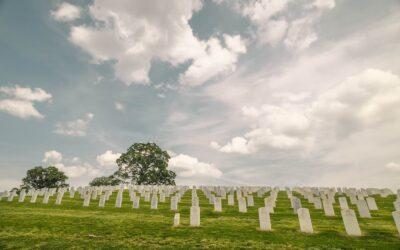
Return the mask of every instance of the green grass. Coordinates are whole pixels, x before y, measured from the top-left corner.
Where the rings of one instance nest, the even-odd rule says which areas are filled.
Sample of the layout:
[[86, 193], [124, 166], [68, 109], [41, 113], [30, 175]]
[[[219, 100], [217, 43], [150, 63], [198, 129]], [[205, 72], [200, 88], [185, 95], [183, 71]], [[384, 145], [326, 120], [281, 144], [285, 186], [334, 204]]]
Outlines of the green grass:
[[114, 208], [116, 196], [116, 191], [107, 203], [105, 208], [98, 208], [98, 200], [92, 200], [90, 207], [82, 208], [83, 200], [79, 199], [77, 193], [75, 199], [70, 199], [67, 192], [60, 206], [54, 205], [56, 197], [51, 197], [48, 204], [42, 204], [42, 197], [38, 197], [36, 204], [30, 204], [30, 197], [26, 197], [25, 203], [18, 203], [17, 198], [12, 202], [7, 202], [4, 198], [0, 203], [0, 249], [31, 248], [56, 249], [64, 249], [68, 248], [77, 249], [85, 248], [98, 249], [125, 249], [130, 248], [143, 249], [166, 248], [174, 249], [178, 248], [185, 249], [193, 248], [226, 249], [238, 248], [281, 249], [400, 249], [400, 240], [392, 216], [394, 195], [386, 198], [375, 196], [380, 211], [372, 211], [372, 219], [359, 219], [360, 226], [363, 233], [363, 237], [350, 237], [346, 235], [340, 214], [339, 204], [334, 204], [336, 217], [327, 217], [323, 214], [323, 210], [315, 210], [306, 200], [302, 199], [302, 206], [310, 209], [311, 216], [315, 233], [311, 235], [300, 232], [297, 216], [293, 214], [290, 204], [285, 192], [279, 192], [275, 213], [271, 214], [272, 232], [258, 231], [258, 213], [257, 208], [263, 206], [263, 198], [255, 198], [255, 207], [248, 207], [248, 212], [243, 214], [238, 212], [237, 204], [233, 207], [227, 205], [227, 199], [223, 201], [223, 213], [213, 212], [213, 206], [209, 205], [202, 192], [198, 190], [201, 209], [201, 228], [189, 228], [190, 190], [186, 193], [178, 207], [181, 214], [181, 226], [176, 228], [172, 227], [174, 212], [169, 210], [170, 204], [168, 198], [166, 203], [159, 203], [159, 210], [150, 210], [150, 203], [140, 199], [140, 209], [132, 209], [126, 190], [122, 208]]

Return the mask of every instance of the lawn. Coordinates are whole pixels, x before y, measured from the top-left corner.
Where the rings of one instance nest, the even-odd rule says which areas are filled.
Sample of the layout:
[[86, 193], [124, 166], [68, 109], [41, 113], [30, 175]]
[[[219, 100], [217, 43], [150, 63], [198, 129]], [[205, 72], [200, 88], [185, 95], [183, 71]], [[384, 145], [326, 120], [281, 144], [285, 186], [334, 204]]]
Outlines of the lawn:
[[[232, 207], [227, 205], [227, 200], [223, 200], [223, 212], [219, 213], [213, 212], [213, 206], [209, 204], [202, 192], [198, 189], [201, 209], [201, 228], [189, 228], [190, 191], [186, 192], [179, 206], [181, 217], [181, 226], [172, 228], [174, 212], [170, 211], [169, 199], [164, 203], [159, 203], [158, 210], [150, 210], [150, 202], [140, 201], [140, 209], [132, 209], [127, 190], [125, 190], [122, 208], [115, 208], [116, 191], [103, 209], [98, 207], [98, 200], [92, 200], [89, 207], [82, 207], [83, 201], [78, 194], [71, 200], [66, 192], [61, 205], [54, 205], [56, 196], [51, 197], [48, 204], [42, 204], [42, 197], [38, 197], [36, 204], [29, 203], [30, 197], [26, 197], [25, 203], [19, 203], [15, 197], [13, 202], [9, 202], [4, 199], [0, 202], [0, 249], [40, 248], [47, 249], [85, 248], [98, 249], [152, 249], [156, 248], [183, 249], [199, 248], [218, 249], [246, 248], [255, 249], [400, 249], [400, 239], [392, 217], [394, 195], [384, 198], [374, 196], [380, 211], [371, 211], [372, 219], [358, 219], [363, 233], [363, 237], [350, 237], [346, 235], [340, 214], [338, 201], [334, 204], [336, 217], [326, 217], [321, 210], [317, 210], [303, 198], [302, 205], [310, 209], [315, 234], [300, 233], [298, 220], [290, 206], [290, 202], [285, 192], [279, 192], [275, 213], [271, 214], [272, 232], [258, 231], [258, 215], [257, 208], [263, 206], [263, 198], [255, 198], [255, 207], [249, 207], [247, 213], [238, 213], [237, 203]], [[352, 210], [357, 208], [351, 205]]]

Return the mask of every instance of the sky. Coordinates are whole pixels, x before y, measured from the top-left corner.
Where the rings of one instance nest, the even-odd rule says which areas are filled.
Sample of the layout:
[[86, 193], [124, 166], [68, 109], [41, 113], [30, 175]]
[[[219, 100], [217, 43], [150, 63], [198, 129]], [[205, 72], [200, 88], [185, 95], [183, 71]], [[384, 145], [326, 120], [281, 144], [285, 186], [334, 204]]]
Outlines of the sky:
[[92, 178], [112, 174], [117, 168], [115, 161], [131, 144], [139, 142], [155, 142], [172, 156], [168, 167], [177, 173], [177, 184], [298, 186], [379, 187], [400, 188], [400, 2], [396, 0], [375, 1], [371, 0], [187, 0], [149, 1], [131, 0], [56, 1], [50, 0], [0, 0], [0, 190], [19, 186], [27, 170], [35, 166], [55, 166], [66, 173], [71, 185], [87, 185]]

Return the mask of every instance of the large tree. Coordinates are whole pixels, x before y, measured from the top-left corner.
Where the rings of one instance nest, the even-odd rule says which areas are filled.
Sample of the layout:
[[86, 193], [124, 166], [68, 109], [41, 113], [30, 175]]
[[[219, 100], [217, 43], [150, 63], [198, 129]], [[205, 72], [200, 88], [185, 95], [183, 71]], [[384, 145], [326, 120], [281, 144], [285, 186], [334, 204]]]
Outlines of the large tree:
[[154, 143], [136, 143], [128, 148], [127, 152], [122, 154], [116, 161], [119, 168], [117, 172], [114, 175], [121, 179], [123, 182], [142, 185], [175, 185], [175, 179], [176, 175], [173, 171], [167, 170], [168, 162], [170, 158], [169, 154]]
[[114, 177], [116, 176], [110, 175], [112, 176], [107, 176], [97, 177], [92, 180], [89, 184], [91, 186], [113, 186], [117, 185], [121, 183], [121, 180], [120, 180]]
[[27, 171], [27, 176], [22, 179], [23, 183], [21, 188], [26, 188], [28, 189], [33, 188], [37, 189], [46, 188], [50, 188], [67, 187], [66, 181], [68, 178], [64, 173], [53, 166], [43, 167], [41, 165]]

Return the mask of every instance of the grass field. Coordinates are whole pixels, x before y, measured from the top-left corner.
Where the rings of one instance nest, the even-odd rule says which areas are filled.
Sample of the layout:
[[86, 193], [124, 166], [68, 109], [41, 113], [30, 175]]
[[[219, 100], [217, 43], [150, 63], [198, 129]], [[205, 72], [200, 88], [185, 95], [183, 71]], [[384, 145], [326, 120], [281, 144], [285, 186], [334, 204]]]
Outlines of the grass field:
[[0, 203], [0, 249], [31, 248], [56, 249], [64, 249], [68, 248], [117, 249], [135, 248], [140, 249], [168, 248], [173, 249], [179, 248], [184, 249], [196, 248], [223, 249], [241, 248], [278, 249], [400, 249], [400, 239], [392, 217], [394, 195], [385, 198], [375, 197], [380, 211], [371, 211], [372, 219], [359, 219], [360, 226], [364, 235], [360, 237], [350, 237], [346, 235], [340, 214], [339, 203], [335, 204], [336, 217], [325, 217], [322, 210], [316, 210], [302, 198], [302, 206], [310, 209], [311, 216], [315, 233], [310, 235], [299, 232], [299, 226], [297, 216], [293, 214], [290, 204], [285, 192], [279, 192], [275, 214], [271, 214], [272, 232], [258, 231], [258, 215], [257, 208], [263, 206], [263, 198], [255, 198], [255, 207], [248, 207], [248, 213], [242, 214], [238, 212], [237, 204], [233, 207], [227, 206], [227, 200], [223, 200], [223, 213], [213, 212], [213, 206], [209, 204], [202, 192], [198, 190], [201, 209], [201, 228], [189, 228], [190, 191], [186, 192], [179, 206], [179, 211], [181, 215], [181, 226], [176, 228], [172, 227], [174, 212], [169, 210], [170, 204], [168, 198], [166, 203], [159, 203], [159, 210], [150, 210], [150, 202], [140, 201], [140, 209], [132, 209], [129, 200], [127, 191], [124, 192], [124, 200], [122, 208], [114, 208], [116, 196], [116, 191], [107, 203], [105, 208], [98, 208], [98, 200], [92, 201], [90, 207], [82, 207], [83, 202], [76, 194], [76, 199], [70, 199], [68, 193], [64, 196], [61, 206], [54, 205], [55, 196], [51, 197], [48, 205], [42, 204], [42, 197], [38, 197], [36, 205], [29, 203], [30, 197], [26, 197], [24, 204], [18, 202], [16, 197], [13, 202], [7, 202], [4, 198]]

